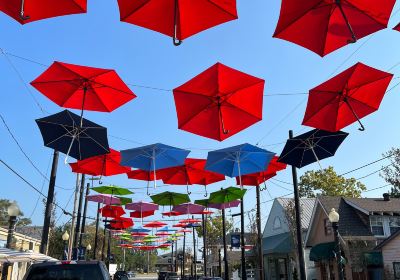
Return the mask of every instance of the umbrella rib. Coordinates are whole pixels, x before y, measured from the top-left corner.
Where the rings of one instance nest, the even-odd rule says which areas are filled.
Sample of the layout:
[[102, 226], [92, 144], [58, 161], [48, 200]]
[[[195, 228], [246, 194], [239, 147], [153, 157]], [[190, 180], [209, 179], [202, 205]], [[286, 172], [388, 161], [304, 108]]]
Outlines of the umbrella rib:
[[352, 8], [367, 16], [369, 18], [380, 25], [381, 27], [386, 28], [387, 26], [388, 25], [384, 25], [376, 20], [363, 10], [360, 9], [353, 5], [348, 1], [346, 1], [344, 2]]
[[[106, 148], [100, 143], [95, 139], [87, 134], [85, 131], [81, 131], [83, 132], [80, 134], [84, 134], [90, 139], [94, 142], [105, 151], [109, 152], [109, 149]], [[78, 142], [80, 142], [79, 140]]]
[[233, 14], [224, 9], [213, 1], [212, 0], [208, 0], [208, 2], [216, 7], [225, 13], [232, 16], [232, 17], [237, 18], [239, 17], [235, 14]]

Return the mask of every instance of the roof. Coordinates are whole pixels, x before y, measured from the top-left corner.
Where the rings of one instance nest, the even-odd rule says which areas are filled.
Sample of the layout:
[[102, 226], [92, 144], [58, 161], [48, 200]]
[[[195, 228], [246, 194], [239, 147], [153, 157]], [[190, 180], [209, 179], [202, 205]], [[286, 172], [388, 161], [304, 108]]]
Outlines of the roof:
[[348, 202], [361, 210], [364, 210], [364, 212], [373, 213], [371, 212], [382, 213], [391, 213], [395, 212], [396, 213], [400, 213], [400, 199], [398, 198], [392, 198], [391, 197], [389, 201], [386, 201], [382, 198], [345, 198], [346, 202]]
[[16, 228], [16, 232], [32, 238], [39, 240], [41, 240], [43, 227], [41, 226], [19, 226]]
[[[301, 214], [302, 224], [302, 228], [307, 230], [309, 226], [311, 221], [314, 206], [315, 202], [315, 198], [300, 198]], [[285, 210], [289, 203], [295, 199], [291, 198], [277, 198], [277, 200]]]
[[400, 230], [398, 230], [390, 236], [375, 247], [375, 250], [379, 250], [382, 249], [382, 248], [393, 240], [397, 238], [396, 237], [400, 236]]
[[281, 234], [280, 234], [264, 238], [263, 239], [263, 253], [264, 255], [269, 254], [286, 254], [291, 252], [293, 248], [290, 233], [283, 233]]

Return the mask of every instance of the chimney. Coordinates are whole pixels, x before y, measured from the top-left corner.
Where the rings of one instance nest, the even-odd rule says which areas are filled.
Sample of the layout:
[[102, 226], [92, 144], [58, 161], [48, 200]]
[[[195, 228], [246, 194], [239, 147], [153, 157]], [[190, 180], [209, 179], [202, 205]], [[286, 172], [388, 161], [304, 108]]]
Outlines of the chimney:
[[384, 202], [385, 201], [390, 201], [390, 197], [389, 193], [383, 193]]

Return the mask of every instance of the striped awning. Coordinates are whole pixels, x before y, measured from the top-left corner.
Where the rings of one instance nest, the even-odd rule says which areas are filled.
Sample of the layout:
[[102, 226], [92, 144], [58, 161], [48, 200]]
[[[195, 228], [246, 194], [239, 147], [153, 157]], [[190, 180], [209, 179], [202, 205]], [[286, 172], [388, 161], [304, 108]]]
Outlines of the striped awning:
[[0, 263], [7, 262], [11, 263], [16, 262], [35, 262], [54, 261], [58, 261], [55, 259], [50, 257], [43, 254], [38, 253], [29, 251], [18, 251], [5, 248], [0, 248]]

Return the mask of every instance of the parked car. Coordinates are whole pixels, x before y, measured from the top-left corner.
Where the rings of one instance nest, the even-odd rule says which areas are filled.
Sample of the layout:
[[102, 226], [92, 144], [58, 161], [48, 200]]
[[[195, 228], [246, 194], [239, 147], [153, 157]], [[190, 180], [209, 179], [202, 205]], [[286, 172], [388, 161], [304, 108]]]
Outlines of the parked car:
[[168, 272], [169, 271], [162, 271], [158, 272], [158, 280], [166, 280]]
[[132, 271], [128, 271], [127, 275], [129, 280], [130, 280], [136, 277], [136, 273]]
[[31, 265], [29, 269], [25, 275], [23, 279], [26, 280], [49, 280], [47, 279], [56, 280], [112, 280], [104, 263], [99, 261], [64, 261], [62, 262], [48, 262], [35, 264]]
[[176, 272], [168, 272], [166, 278], [166, 280], [180, 280], [180, 278]]
[[125, 271], [116, 271], [113, 278], [115, 280], [129, 280], [128, 275], [129, 274]]

